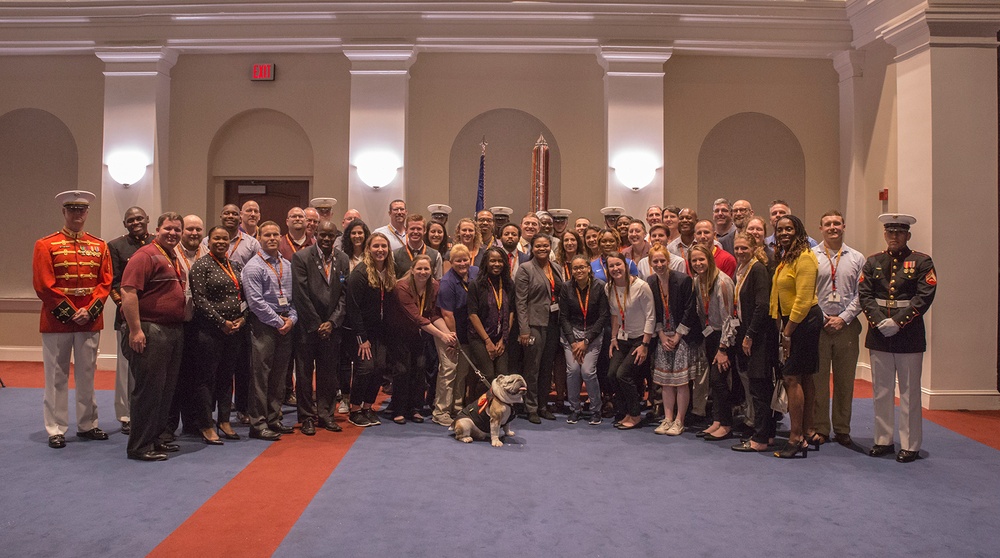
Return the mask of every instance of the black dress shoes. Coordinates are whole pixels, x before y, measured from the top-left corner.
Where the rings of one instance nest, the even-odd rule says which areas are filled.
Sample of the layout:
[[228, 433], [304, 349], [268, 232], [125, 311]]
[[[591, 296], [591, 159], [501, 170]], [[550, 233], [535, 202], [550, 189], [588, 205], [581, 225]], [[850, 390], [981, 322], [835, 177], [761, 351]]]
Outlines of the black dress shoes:
[[547, 409], [540, 409], [538, 412], [538, 416], [543, 419], [550, 420], [555, 420], [555, 417], [553, 413]]
[[316, 431], [313, 419], [305, 419], [302, 423], [300, 430], [304, 435], [311, 436], [315, 435]]
[[880, 457], [894, 453], [895, 454], [894, 445], [880, 445], [876, 444], [869, 450], [868, 455], [872, 457]]
[[130, 433], [130, 421], [121, 421], [121, 433], [125, 435], [129, 435]]
[[261, 430], [257, 430], [251, 429], [248, 437], [255, 439], [259, 439], [267, 441], [276, 441], [281, 438], [281, 434], [267, 428]]
[[279, 422], [269, 425], [269, 429], [280, 434], [290, 434], [294, 432], [293, 428], [285, 425]]
[[847, 447], [851, 447], [853, 445], [853, 441], [850, 435], [845, 433], [836, 433], [835, 438], [836, 442], [843, 446]]
[[342, 427], [338, 424], [332, 420], [327, 421], [320, 421], [318, 425], [328, 431], [335, 432], [342, 432]]
[[909, 463], [914, 461], [919, 458], [919, 454], [917, 451], [901, 450], [896, 454], [896, 461], [902, 463]]
[[57, 449], [66, 448], [66, 443], [64, 435], [59, 434], [48, 437], [48, 445], [50, 448]]
[[100, 429], [96, 427], [90, 430], [76, 433], [77, 437], [84, 439], [93, 440], [108, 440], [108, 436], [107, 433]]
[[128, 459], [144, 461], [163, 461], [167, 460], [167, 454], [153, 450], [143, 452], [129, 452], [127, 455]]
[[157, 452], [167, 453], [178, 452], [180, 448], [175, 444], [167, 442], [159, 442], [154, 444], [154, 450]]

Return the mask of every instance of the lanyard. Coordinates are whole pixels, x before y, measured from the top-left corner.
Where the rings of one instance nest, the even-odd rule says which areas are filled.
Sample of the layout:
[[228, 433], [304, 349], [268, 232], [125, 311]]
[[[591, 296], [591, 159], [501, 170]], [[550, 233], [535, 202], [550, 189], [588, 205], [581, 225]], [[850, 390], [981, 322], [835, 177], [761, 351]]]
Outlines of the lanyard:
[[242, 240], [242, 235], [238, 235], [235, 242], [227, 252], [227, 259], [231, 259], [233, 255], [236, 251], [238, 247]]
[[[190, 271], [192, 265], [191, 262], [186, 255], [186, 251], [182, 248], [177, 251], [179, 251], [180, 255], [184, 258], [186, 270], [187, 269]], [[202, 247], [200, 246], [194, 251], [196, 252], [195, 256], [195, 260], [199, 259], [201, 252]]]
[[177, 258], [171, 258], [165, 250], [160, 246], [158, 242], [153, 242], [153, 243], [163, 256], [166, 257], [171, 264], [179, 280], [181, 280], [182, 274], [181, 270], [178, 263]]
[[468, 281], [460, 276], [459, 277], [460, 283], [467, 294], [468, 292]]
[[734, 290], [735, 291], [734, 298], [734, 306], [733, 315], [738, 317], [740, 293], [743, 285], [748, 277], [750, 267], [754, 264], [752, 259], [738, 269], [737, 276], [737, 283]]
[[605, 281], [612, 281], [610, 276], [606, 257], [600, 257], [601, 264], [605, 277]]
[[556, 295], [555, 280], [551, 263], [549, 263], [546, 268], [545, 272], [548, 280], [550, 284], [550, 294], [552, 302], [556, 302], [557, 298]]
[[237, 292], [238, 298], [242, 301], [242, 293], [240, 287], [239, 281], [235, 273], [229, 260], [221, 261], [212, 254], [213, 258], [227, 276], [232, 280]]
[[293, 253], [295, 253], [301, 249], [301, 247], [295, 243], [288, 233], [286, 233], [285, 237]]
[[586, 296], [581, 300], [579, 288], [575, 289], [577, 298], [582, 312], [584, 325], [584, 329], [588, 328], [587, 327], [587, 318], [589, 306], [589, 297], [591, 286], [590, 279], [588, 282], [586, 289]]
[[502, 323], [503, 317], [502, 313], [503, 299], [503, 294], [502, 281], [499, 277], [497, 282], [501, 284], [500, 288], [494, 287], [493, 282], [488, 279], [487, 281], [492, 289], [495, 302], [497, 306], [497, 313], [498, 321], [497, 330], [498, 332], [502, 331]]
[[672, 329], [670, 320], [669, 297], [668, 285], [664, 284], [659, 275], [656, 275], [657, 281], [660, 292], [660, 296], [664, 311], [664, 327]]
[[[620, 317], [621, 321], [620, 325], [620, 329], [624, 331], [625, 325], [625, 316], [626, 318], [625, 305], [619, 297], [618, 289], [617, 285], [613, 285], [613, 289], [615, 294], [617, 305], [618, 303]], [[627, 304], [627, 292], [624, 299]], [[630, 276], [627, 280], [631, 281]]]
[[714, 287], [714, 285], [709, 288], [709, 292], [707, 293], [702, 292], [701, 295], [702, 301], [704, 305], [705, 321], [706, 326], [710, 325], [710, 320], [709, 315], [710, 309], [711, 295], [711, 291]]
[[274, 274], [278, 280], [278, 284], [279, 296], [283, 298], [283, 287], [282, 283], [283, 271], [283, 265], [279, 256], [278, 261], [278, 267], [277, 269], [268, 262], [262, 252], [258, 252], [258, 254], [264, 262], [271, 270]]
[[323, 265], [324, 273], [328, 283], [330, 282], [331, 278], [331, 269], [333, 260], [331, 252], [330, 258], [324, 255], [322, 265]]
[[839, 264], [840, 259], [842, 255], [843, 251], [842, 249], [837, 251], [836, 256], [836, 260], [831, 258], [826, 245], [824, 242], [824, 252], [831, 266], [831, 271], [832, 291], [835, 292], [837, 291], [836, 279], [836, 275]]

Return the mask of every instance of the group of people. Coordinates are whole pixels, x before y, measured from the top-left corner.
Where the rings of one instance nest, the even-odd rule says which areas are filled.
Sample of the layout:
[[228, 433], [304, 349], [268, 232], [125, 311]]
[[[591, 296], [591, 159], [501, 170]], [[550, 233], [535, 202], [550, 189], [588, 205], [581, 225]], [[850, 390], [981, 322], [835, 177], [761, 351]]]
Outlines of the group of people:
[[[711, 219], [700, 219], [693, 208], [651, 206], [640, 220], [619, 207], [605, 207], [597, 224], [562, 208], [530, 213], [513, 223], [511, 208], [493, 207], [449, 226], [450, 206], [429, 205], [430, 219], [409, 212], [403, 199], [390, 202], [387, 225], [372, 229], [357, 210], [348, 210], [338, 224], [331, 213], [337, 200], [322, 197], [287, 212], [285, 227], [263, 220], [257, 202], [223, 206], [218, 225], [207, 230], [199, 216], [164, 212], [150, 233], [146, 212], [135, 206], [124, 213], [125, 234], [107, 243], [82, 231], [93, 193], [73, 190], [59, 195], [66, 227], [35, 243], [33, 284], [43, 303], [41, 322], [46, 376], [45, 423], [51, 448], [66, 447], [69, 353], [75, 353], [78, 437], [99, 441], [109, 436], [98, 427], [93, 375], [105, 298], [115, 302], [119, 354], [114, 409], [128, 439], [128, 458], [157, 462], [178, 449], [174, 437], [179, 426], [214, 446], [239, 437], [230, 419], [250, 426], [249, 437], [273, 442], [295, 430], [283, 421], [283, 404], [295, 406], [301, 434], [341, 430], [336, 413], [359, 428], [382, 424], [375, 407], [380, 390], [392, 396], [383, 417], [399, 424], [430, 420], [448, 428], [465, 405], [475, 405], [497, 375], [519, 373], [527, 384], [521, 416], [536, 424], [565, 412], [567, 422], [597, 425], [610, 418], [617, 429], [632, 430], [654, 422], [656, 434], [676, 436], [698, 423], [697, 436], [712, 441], [740, 438], [731, 449], [792, 458], [831, 440], [851, 447], [851, 410], [863, 311], [868, 324], [876, 415], [874, 457], [895, 453], [897, 462], [913, 462], [921, 447], [920, 375], [925, 339], [922, 317], [933, 300], [936, 278], [930, 257], [907, 248], [913, 216], [882, 214], [887, 250], [867, 258], [844, 243], [845, 217], [835, 209], [822, 215], [817, 243], [783, 200], [771, 202], [767, 217], [757, 216], [748, 201], [715, 200]], [[786, 391], [789, 439], [776, 446], [775, 385]], [[897, 379], [900, 387], [900, 452], [894, 452], [894, 394]]]

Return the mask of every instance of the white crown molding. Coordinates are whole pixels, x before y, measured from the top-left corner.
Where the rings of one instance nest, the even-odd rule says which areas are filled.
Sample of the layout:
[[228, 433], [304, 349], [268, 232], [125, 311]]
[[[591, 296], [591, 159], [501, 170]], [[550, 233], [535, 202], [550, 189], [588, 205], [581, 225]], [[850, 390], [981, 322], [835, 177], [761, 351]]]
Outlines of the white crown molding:
[[863, 77], [863, 65], [865, 57], [864, 51], [852, 49], [851, 50], [843, 51], [834, 55], [833, 58], [834, 67], [838, 73], [841, 83], [849, 79]]

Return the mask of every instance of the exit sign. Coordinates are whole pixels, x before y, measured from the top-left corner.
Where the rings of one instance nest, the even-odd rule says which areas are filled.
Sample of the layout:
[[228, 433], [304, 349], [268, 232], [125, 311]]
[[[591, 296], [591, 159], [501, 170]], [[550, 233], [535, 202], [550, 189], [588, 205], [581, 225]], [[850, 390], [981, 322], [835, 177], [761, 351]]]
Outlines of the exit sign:
[[252, 81], [273, 81], [275, 78], [275, 67], [273, 63], [269, 63], [265, 64], [254, 64], [252, 68]]

